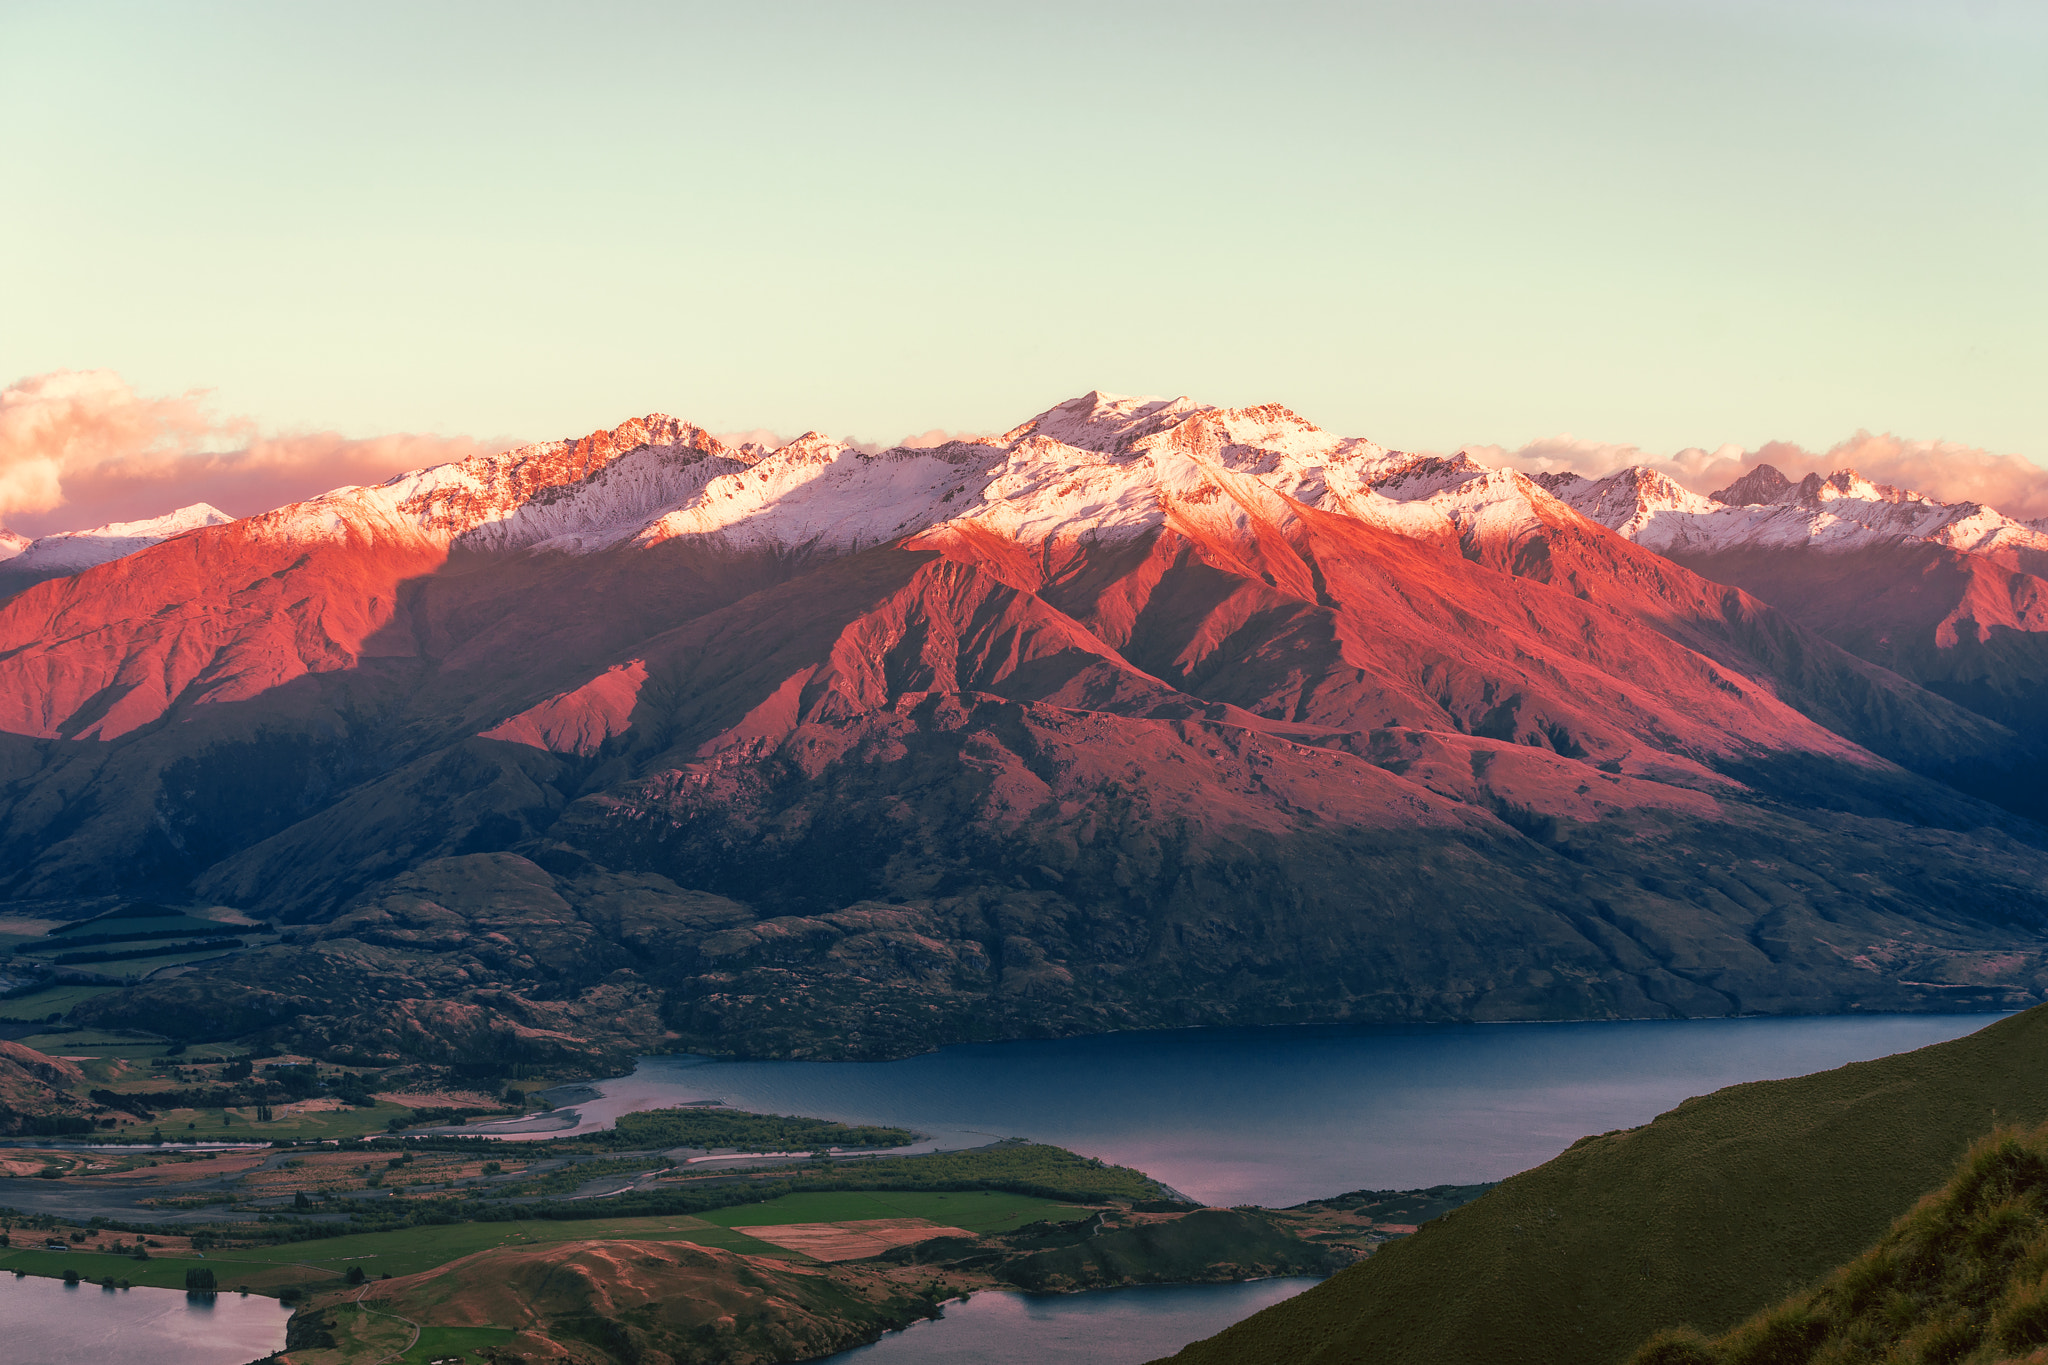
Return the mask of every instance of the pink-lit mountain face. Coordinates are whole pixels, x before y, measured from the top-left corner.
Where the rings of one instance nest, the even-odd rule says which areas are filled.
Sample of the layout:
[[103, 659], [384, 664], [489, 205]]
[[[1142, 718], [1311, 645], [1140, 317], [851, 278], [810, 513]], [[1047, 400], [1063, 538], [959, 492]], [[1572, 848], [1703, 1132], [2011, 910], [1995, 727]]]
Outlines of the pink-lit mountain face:
[[994, 438], [870, 454], [812, 435], [775, 450], [726, 444], [670, 418], [418, 472], [173, 539], [22, 592], [0, 608], [0, 863], [10, 895], [59, 907], [124, 892], [232, 903], [292, 925], [286, 941], [93, 1002], [105, 1022], [441, 1059], [664, 1045], [779, 1054], [893, 1055], [950, 1040], [1190, 1023], [1352, 1018], [1560, 1018], [1979, 1005], [2033, 1000], [2048, 977], [2048, 857], [2040, 828], [1928, 776], [1994, 779], [2019, 743], [2011, 727], [1839, 647], [1764, 600], [1691, 571], [1575, 497], [1516, 474], [1330, 436], [1289, 412], [1088, 394]]

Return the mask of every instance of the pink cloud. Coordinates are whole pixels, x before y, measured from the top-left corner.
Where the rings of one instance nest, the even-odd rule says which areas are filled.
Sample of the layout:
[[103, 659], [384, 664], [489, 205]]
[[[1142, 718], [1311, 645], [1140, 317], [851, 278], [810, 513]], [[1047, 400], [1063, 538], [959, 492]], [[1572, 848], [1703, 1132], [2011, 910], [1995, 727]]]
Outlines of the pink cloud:
[[505, 448], [508, 442], [406, 434], [351, 439], [331, 432], [263, 436], [247, 418], [215, 415], [200, 391], [164, 398], [142, 397], [114, 372], [59, 372], [26, 378], [0, 391], [0, 519], [18, 532], [31, 535], [149, 517], [196, 502], [207, 502], [240, 517], [347, 485], [379, 482], [405, 470]]
[[2048, 470], [2017, 454], [2002, 454], [1951, 441], [1917, 440], [1861, 431], [1818, 454], [1792, 442], [1770, 441], [1752, 451], [1733, 443], [1713, 448], [1692, 447], [1667, 455], [1654, 455], [1632, 445], [1596, 442], [1565, 435], [1540, 440], [1511, 451], [1500, 446], [1467, 446], [1465, 451], [1480, 462], [1515, 468], [1527, 473], [1572, 471], [1595, 479], [1636, 464], [1656, 469], [1696, 492], [1711, 494], [1756, 465], [1770, 463], [1795, 482], [1809, 473], [1853, 469], [1872, 481], [1916, 491], [1943, 502], [1975, 501], [2016, 519], [2033, 520], [2048, 516]]

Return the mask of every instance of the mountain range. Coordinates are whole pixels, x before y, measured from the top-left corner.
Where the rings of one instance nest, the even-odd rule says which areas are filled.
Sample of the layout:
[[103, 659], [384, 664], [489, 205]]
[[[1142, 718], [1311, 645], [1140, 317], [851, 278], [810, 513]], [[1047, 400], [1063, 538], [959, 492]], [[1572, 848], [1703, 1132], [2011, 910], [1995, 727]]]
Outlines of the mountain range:
[[1187, 1024], [1325, 1019], [1526, 1019], [2015, 1006], [2048, 988], [2048, 842], [2031, 768], [2044, 741], [2043, 528], [1838, 475], [1793, 483], [1764, 466], [1708, 499], [1638, 469], [1599, 480], [1523, 474], [1331, 436], [1278, 405], [1243, 409], [1089, 393], [996, 436], [873, 453], [811, 433], [776, 448], [726, 442], [669, 417], [429, 469], [230, 522], [203, 508], [132, 554], [109, 550], [134, 524], [73, 537], [100, 561], [24, 587], [0, 606], [0, 895], [59, 919], [134, 897], [233, 905], [278, 926], [278, 941], [162, 973], [81, 1006], [77, 1017], [190, 1037], [262, 1035], [331, 1055], [499, 1062], [673, 1046], [758, 1055], [894, 1056], [950, 1041]]

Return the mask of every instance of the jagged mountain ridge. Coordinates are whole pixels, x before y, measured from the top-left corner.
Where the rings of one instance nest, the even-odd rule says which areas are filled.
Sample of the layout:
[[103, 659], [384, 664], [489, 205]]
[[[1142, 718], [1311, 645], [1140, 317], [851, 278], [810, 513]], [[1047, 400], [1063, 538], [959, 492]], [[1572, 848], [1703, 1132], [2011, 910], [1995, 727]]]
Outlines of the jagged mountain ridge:
[[1223, 412], [1185, 400], [1132, 399], [1094, 393], [1049, 411], [1000, 436], [870, 453], [812, 432], [771, 451], [755, 445], [728, 447], [700, 428], [657, 414], [578, 441], [549, 443], [405, 474], [374, 488], [346, 488], [259, 518], [260, 534], [305, 541], [371, 527], [467, 549], [589, 553], [626, 543], [645, 546], [684, 536], [716, 536], [740, 544], [842, 551], [945, 525], [979, 522], [1024, 540], [1129, 535], [1161, 524], [1164, 504], [1181, 492], [1210, 489], [1212, 473], [1252, 476], [1272, 490], [1317, 504], [1327, 496], [1351, 514], [1404, 519], [1399, 508], [1375, 508], [1368, 480], [1387, 466], [1389, 453], [1369, 442], [1331, 437], [1279, 406]]
[[1690, 492], [1662, 473], [1637, 465], [1597, 480], [1570, 473], [1539, 474], [1534, 479], [1574, 508], [1641, 543], [1666, 553], [1704, 553], [1741, 547], [1812, 547], [1839, 553], [1877, 545], [1924, 542], [1972, 554], [2006, 555], [2014, 565], [2048, 565], [2048, 533], [1976, 502], [1942, 503], [1924, 494], [1867, 480], [1852, 469], [1810, 474], [1795, 483], [1769, 464], [1759, 464], [1726, 488], [1705, 496]]
[[[299, 940], [93, 1003], [95, 1015], [177, 1028], [290, 1028], [308, 1046], [349, 1035], [410, 1056], [435, 1030], [380, 1022], [468, 1011], [462, 1046], [551, 1047], [588, 1035], [732, 1050], [889, 1055], [953, 1038], [1225, 1020], [1635, 1015], [2031, 999], [2042, 971], [2043, 861], [2028, 827], [1897, 766], [1996, 761], [2012, 741], [2005, 729], [1828, 645], [1768, 607], [1613, 534], [1527, 479], [1329, 436], [1289, 412], [1088, 394], [997, 437], [872, 455], [811, 435], [775, 451], [729, 446], [672, 418], [412, 474], [196, 533], [24, 593], [0, 609], [0, 865], [12, 895], [53, 902], [140, 885], [244, 905], [307, 927]], [[406, 956], [425, 904], [433, 924], [483, 914], [514, 950], [449, 943], [462, 972], [416, 976]], [[570, 963], [520, 949], [521, 907], [595, 937]]]

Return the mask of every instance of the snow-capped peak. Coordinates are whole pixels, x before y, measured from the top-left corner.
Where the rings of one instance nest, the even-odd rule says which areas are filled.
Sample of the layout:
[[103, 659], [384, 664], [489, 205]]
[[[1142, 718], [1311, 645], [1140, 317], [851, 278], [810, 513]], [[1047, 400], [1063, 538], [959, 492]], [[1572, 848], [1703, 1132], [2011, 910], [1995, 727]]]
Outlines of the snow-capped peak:
[[39, 539], [54, 542], [63, 540], [145, 538], [164, 539], [190, 530], [233, 522], [235, 518], [211, 505], [201, 501], [152, 518], [126, 522], [116, 522], [82, 530], [56, 533]]
[[1817, 502], [1847, 499], [1855, 501], [1899, 503], [1920, 502], [1936, 506], [1941, 505], [1920, 494], [1888, 485], [1877, 484], [1865, 478], [1852, 469], [1844, 469], [1831, 474], [1824, 479], [1812, 474], [1801, 485], [1803, 500], [1810, 487], [1813, 500]]
[[1112, 394], [1097, 390], [1048, 409], [996, 438], [998, 444], [1012, 447], [1035, 435], [1077, 449], [1111, 454], [1143, 436], [1169, 428], [1192, 413], [1203, 410], [1203, 406], [1184, 396], [1170, 399]]
[[345, 487], [252, 519], [252, 531], [259, 536], [293, 540], [329, 538], [354, 532], [486, 549], [518, 548], [565, 536], [595, 533], [606, 544], [633, 532], [651, 515], [704, 482], [706, 464], [737, 464], [728, 448], [702, 429], [662, 414], [651, 414], [578, 439], [545, 442], [404, 473], [373, 487]]
[[60, 576], [124, 557], [183, 533], [232, 522], [236, 519], [206, 503], [196, 503], [156, 517], [135, 521], [110, 523], [92, 528], [50, 534], [32, 541], [6, 559], [8, 572], [13, 575]]
[[1918, 502], [1934, 506], [1941, 505], [1921, 494], [1870, 481], [1852, 469], [1839, 470], [1825, 476], [1812, 472], [1796, 485], [1772, 465], [1760, 464], [1729, 486], [1710, 495], [1711, 501], [1732, 507], [1794, 505], [1814, 508], [1823, 502], [1846, 498], [1854, 501], [1895, 503]]
[[0, 526], [0, 563], [13, 558], [27, 549], [32, 542], [30, 538], [19, 534]]
[[1631, 539], [1641, 540], [1655, 523], [1676, 516], [1696, 516], [1718, 511], [1718, 505], [1708, 498], [1687, 490], [1662, 472], [1643, 466], [1632, 466], [1595, 481], [1572, 473], [1536, 474], [1533, 479], [1583, 515]]

